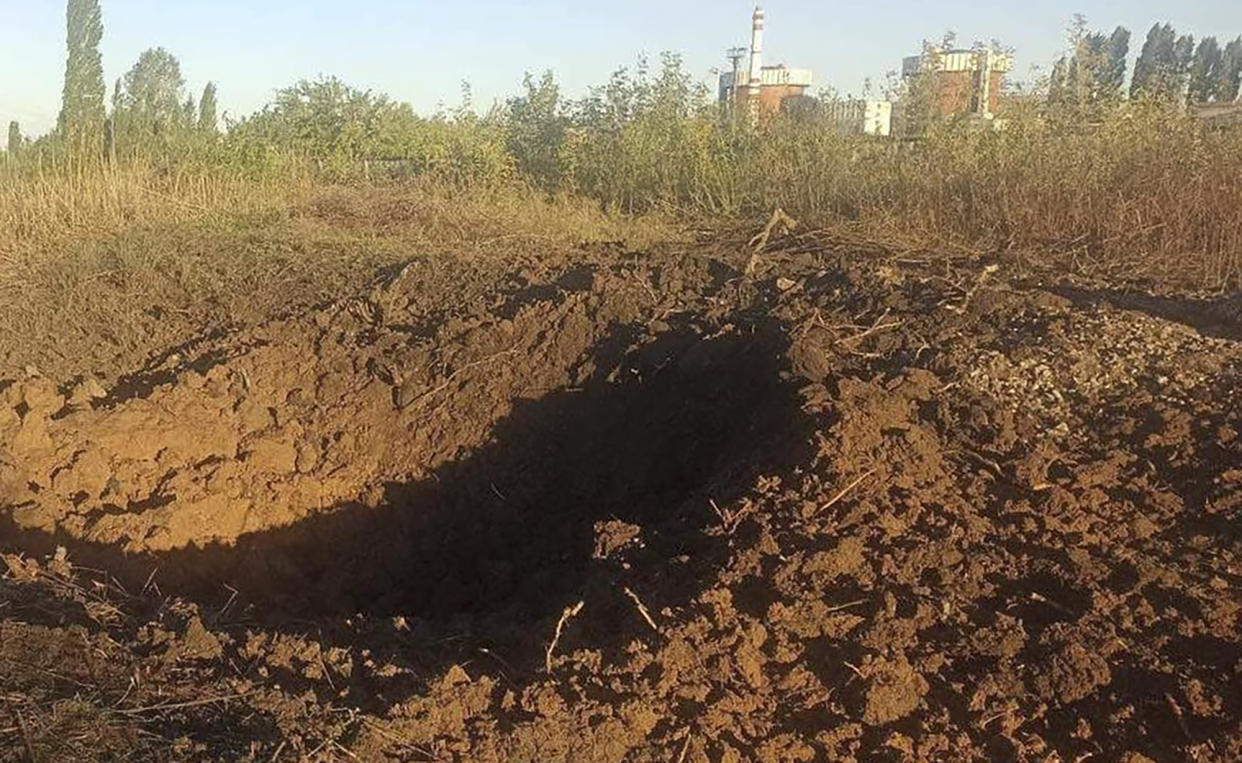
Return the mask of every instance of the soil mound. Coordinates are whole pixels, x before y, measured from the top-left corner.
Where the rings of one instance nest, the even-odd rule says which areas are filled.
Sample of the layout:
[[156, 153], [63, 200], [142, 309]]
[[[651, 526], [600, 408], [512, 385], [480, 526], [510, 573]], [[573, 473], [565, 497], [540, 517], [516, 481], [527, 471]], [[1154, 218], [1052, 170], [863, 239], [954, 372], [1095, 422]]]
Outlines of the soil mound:
[[[32, 372], [0, 383], [0, 524], [10, 570], [1, 619], [14, 725], [0, 736], [18, 754], [59, 757], [309, 758], [515, 760], [761, 760], [987, 758], [1221, 759], [1242, 755], [1242, 524], [1242, 407], [1237, 392], [1242, 345], [1216, 322], [1210, 336], [1160, 315], [1064, 297], [979, 263], [890, 260], [792, 238], [761, 254], [714, 245], [672, 255], [592, 251], [541, 272], [511, 273], [439, 301], [441, 282], [413, 263], [355, 298], [239, 333], [203, 337], [107, 388], [91, 379], [60, 383]], [[102, 725], [112, 731], [79, 737], [65, 731]]]

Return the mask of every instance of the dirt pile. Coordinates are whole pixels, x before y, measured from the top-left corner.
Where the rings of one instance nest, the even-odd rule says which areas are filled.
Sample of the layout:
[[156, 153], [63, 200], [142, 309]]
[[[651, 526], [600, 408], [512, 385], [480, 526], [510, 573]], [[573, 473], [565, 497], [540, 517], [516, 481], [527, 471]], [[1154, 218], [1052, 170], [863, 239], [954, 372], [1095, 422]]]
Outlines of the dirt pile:
[[[536, 760], [759, 760], [1102, 757], [1225, 760], [1242, 755], [1242, 538], [1242, 439], [1238, 341], [1110, 305], [1108, 293], [1070, 299], [977, 264], [884, 260], [800, 238], [763, 254], [715, 245], [667, 256], [593, 250], [542, 272], [501, 276], [448, 303], [415, 263], [356, 298], [247, 331], [190, 344], [109, 389], [87, 380], [61, 386], [34, 373], [0, 384], [0, 498], [10, 570], [3, 659], [21, 668], [5, 687], [15, 728], [0, 736], [18, 754], [81, 755], [63, 731], [106, 717], [116, 736], [91, 739], [92, 750], [127, 750], [137, 757]], [[33, 652], [61, 653], [53, 680]]]

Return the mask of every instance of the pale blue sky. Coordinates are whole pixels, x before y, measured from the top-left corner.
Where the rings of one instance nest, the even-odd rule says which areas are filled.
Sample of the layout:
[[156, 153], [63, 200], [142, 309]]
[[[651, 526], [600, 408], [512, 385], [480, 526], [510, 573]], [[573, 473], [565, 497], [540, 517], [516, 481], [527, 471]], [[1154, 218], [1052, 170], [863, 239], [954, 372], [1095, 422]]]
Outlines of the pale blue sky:
[[[575, 97], [642, 52], [679, 51], [694, 75], [708, 81], [713, 67], [724, 67], [724, 49], [748, 43], [751, 0], [614, 0], [608, 4], [569, 0], [533, 0], [528, 2], [387, 0], [102, 0], [105, 26], [103, 54], [108, 87], [147, 47], [164, 46], [179, 57], [190, 86], [197, 92], [209, 78], [219, 83], [223, 108], [237, 116], [264, 105], [273, 90], [304, 77], [335, 73], [356, 86], [384, 91], [426, 113], [458, 101], [461, 80], [471, 81], [477, 105], [483, 107], [517, 89], [524, 70], [554, 69], [566, 93]], [[1028, 77], [1031, 65], [1047, 65], [1061, 49], [1068, 18], [1076, 11], [1086, 13], [1093, 28], [1129, 26], [1137, 49], [1153, 21], [1170, 21], [1182, 32], [1231, 38], [1242, 33], [1242, 0], [995, 0], [985, 3], [962, 0], [873, 0], [864, 3], [817, 0], [772, 0], [764, 4], [768, 19], [766, 61], [814, 69], [817, 85], [858, 93], [869, 76], [878, 84], [927, 38], [937, 39], [949, 28], [963, 41], [996, 39], [1017, 49], [1017, 78]], [[0, 124], [19, 119], [27, 132], [39, 133], [55, 123], [63, 74], [64, 0], [0, 0]]]

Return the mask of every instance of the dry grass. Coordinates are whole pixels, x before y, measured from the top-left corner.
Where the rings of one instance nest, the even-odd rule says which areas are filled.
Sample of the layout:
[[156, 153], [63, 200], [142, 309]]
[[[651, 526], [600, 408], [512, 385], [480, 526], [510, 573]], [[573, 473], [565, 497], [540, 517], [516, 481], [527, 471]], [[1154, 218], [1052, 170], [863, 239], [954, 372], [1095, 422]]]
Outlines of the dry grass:
[[660, 208], [709, 217], [765, 217], [778, 206], [806, 223], [866, 237], [904, 241], [908, 247], [983, 252], [1017, 248], [1108, 277], [1172, 284], [1182, 288], [1226, 289], [1242, 283], [1242, 130], [1211, 130], [1184, 114], [1153, 104], [1125, 104], [1088, 126], [1066, 114], [1048, 114], [1037, 109], [1008, 113], [1005, 131], [980, 131], [963, 124], [940, 124], [916, 143], [838, 134], [830, 125], [780, 120], [758, 135], [722, 126], [709, 114], [634, 121], [617, 132], [585, 132], [569, 144], [566, 174], [577, 189], [628, 210]]
[[109, 169], [63, 170], [43, 163], [10, 166], [0, 163], [0, 250], [11, 259], [21, 255], [43, 251], [72, 239], [105, 235], [127, 230], [135, 226], [191, 222], [214, 216], [270, 212], [306, 198], [314, 190], [310, 175], [292, 166], [270, 176], [245, 174], [222, 167], [170, 167], [136, 162]]
[[[417, 256], [502, 257], [521, 251], [550, 251], [592, 242], [623, 241], [634, 248], [675, 237], [669, 226], [652, 217], [626, 218], [602, 214], [597, 205], [580, 199], [552, 198], [521, 189], [462, 189], [438, 185], [396, 185], [379, 188], [319, 187], [295, 179], [287, 184], [184, 177], [167, 193], [153, 191], [169, 181], [133, 170], [91, 183], [66, 177], [60, 189], [52, 177], [36, 180], [20, 211], [7, 210], [0, 254], [0, 372], [31, 365], [58, 379], [94, 372], [110, 377], [136, 369], [152, 354], [219, 327], [251, 324], [303, 307], [340, 298], [362, 287], [384, 268]], [[39, 208], [47, 209], [50, 218], [35, 226]], [[16, 194], [12, 185], [0, 193]]]
[[679, 236], [665, 219], [696, 220], [708, 227], [751, 220], [782, 207], [804, 223], [854, 240], [880, 240], [903, 249], [979, 253], [1016, 248], [1050, 269], [1068, 267], [1114, 280], [1183, 289], [1224, 290], [1242, 283], [1242, 131], [1213, 131], [1168, 110], [1131, 106], [1091, 128], [1035, 113], [1013, 115], [1006, 131], [988, 133], [943, 126], [916, 144], [841, 135], [819, 123], [778, 122], [761, 135], [722, 124], [694, 111], [644, 117], [613, 131], [581, 131], [559, 149], [558, 184], [578, 194], [545, 195], [510, 183], [418, 183], [361, 187], [329, 186], [281, 154], [258, 169], [231, 169], [228, 155], [166, 166], [128, 163], [107, 171], [78, 172], [24, 162], [0, 165], [0, 367], [31, 363], [54, 375], [131, 370], [157, 348], [170, 347], [210, 328], [259, 321], [288, 310], [337, 298], [359, 287], [384, 268], [417, 256], [501, 258], [614, 240], [639, 249]]

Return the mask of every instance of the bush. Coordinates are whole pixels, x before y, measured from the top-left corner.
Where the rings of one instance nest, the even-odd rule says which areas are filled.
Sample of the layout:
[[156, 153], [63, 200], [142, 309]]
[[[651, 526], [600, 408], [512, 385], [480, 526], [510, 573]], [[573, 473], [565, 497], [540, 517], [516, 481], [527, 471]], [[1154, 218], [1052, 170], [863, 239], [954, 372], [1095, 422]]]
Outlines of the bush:
[[[564, 102], [551, 75], [525, 78], [525, 93], [483, 117], [472, 112], [468, 96], [453, 116], [418, 117], [409, 106], [328, 78], [284, 88], [266, 109], [231, 126], [224, 136], [189, 129], [120, 161], [141, 171], [68, 169], [54, 138], [38, 141], [4, 163], [2, 191], [10, 201], [0, 219], [0, 239], [56, 221], [82, 221], [95, 213], [122, 216], [116, 180], [91, 182], [82, 172], [111, 172], [135, 198], [159, 186], [173, 197], [191, 192], [213, 198], [244, 198], [238, 183], [279, 186], [289, 177], [302, 181], [310, 170], [331, 181], [413, 176], [451, 185], [503, 188], [517, 181], [551, 193], [572, 193], [623, 213], [666, 212], [687, 217], [760, 216], [779, 208], [821, 226], [843, 226], [868, 236], [899, 236], [920, 246], [990, 251], [1008, 247], [1079, 252], [1108, 269], [1215, 287], [1242, 282], [1242, 130], [1211, 130], [1166, 104], [1145, 101], [1108, 103], [1092, 111], [1090, 124], [1075, 110], [1034, 105], [1010, 110], [1002, 130], [980, 130], [963, 121], [930, 123], [919, 141], [884, 140], [840, 132], [812, 102], [755, 127], [713, 102], [703, 87], [694, 85], [677, 56], [665, 55], [654, 74], [643, 60], [633, 70], [622, 69], [580, 101]], [[57, 191], [57, 176], [72, 190]]]

